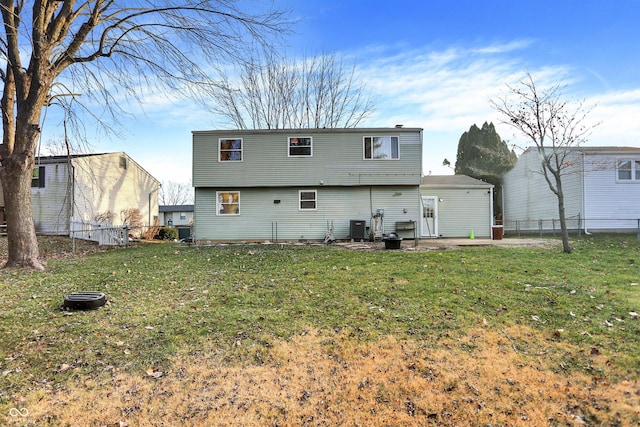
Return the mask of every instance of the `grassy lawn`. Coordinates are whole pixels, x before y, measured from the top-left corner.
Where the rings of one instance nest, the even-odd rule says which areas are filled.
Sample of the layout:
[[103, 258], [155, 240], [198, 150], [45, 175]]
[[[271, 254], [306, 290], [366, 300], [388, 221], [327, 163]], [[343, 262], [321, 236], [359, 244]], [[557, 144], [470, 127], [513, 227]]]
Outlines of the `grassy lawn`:
[[[235, 245], [208, 247], [184, 247], [174, 244], [150, 244], [49, 261], [46, 273], [0, 271], [0, 425], [138, 426], [162, 425], [639, 425], [640, 409], [640, 246], [636, 236], [591, 236], [573, 242], [574, 254], [562, 254], [560, 246], [549, 248], [472, 247], [441, 251], [353, 251], [337, 247], [290, 245]], [[60, 311], [64, 295], [89, 290], [106, 292], [108, 305], [90, 312]]]

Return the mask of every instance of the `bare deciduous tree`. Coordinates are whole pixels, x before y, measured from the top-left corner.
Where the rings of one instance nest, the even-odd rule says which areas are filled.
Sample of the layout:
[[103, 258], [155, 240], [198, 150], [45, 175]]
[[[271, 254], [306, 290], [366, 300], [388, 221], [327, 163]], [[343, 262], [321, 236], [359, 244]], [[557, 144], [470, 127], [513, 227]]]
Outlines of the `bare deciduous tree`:
[[176, 205], [193, 204], [193, 189], [191, 185], [172, 181], [163, 182], [161, 186], [159, 196], [161, 205]]
[[528, 73], [526, 79], [522, 81], [518, 87], [509, 86], [510, 99], [508, 96], [491, 101], [493, 108], [501, 114], [504, 123], [515, 128], [531, 143], [537, 148], [540, 160], [540, 170], [550, 189], [557, 198], [564, 253], [571, 253], [572, 249], [570, 245], [565, 212], [562, 178], [572, 165], [570, 158], [573, 147], [578, 147], [587, 141], [591, 132], [598, 124], [589, 124], [586, 119], [594, 107], [587, 107], [583, 100], [572, 103], [566, 100], [563, 95], [564, 86], [557, 84], [542, 90], [537, 87], [532, 76]]
[[[211, 63], [231, 63], [244, 60], [247, 46], [256, 44], [268, 46], [275, 36], [283, 33], [287, 25], [286, 14], [270, 9], [263, 13], [258, 12], [246, 13], [239, 9], [240, 2], [233, 0], [130, 0], [123, 2], [108, 0], [34, 0], [0, 0], [4, 32], [0, 37], [2, 96], [1, 100], [3, 139], [0, 148], [0, 178], [3, 187], [8, 235], [8, 260], [4, 267], [20, 266], [43, 270], [39, 256], [30, 197], [30, 184], [42, 121], [47, 106], [62, 106], [67, 121], [82, 126], [74, 112], [79, 111], [108, 126], [122, 111], [117, 104], [119, 99], [141, 100], [147, 88], [153, 87], [156, 93], [167, 90], [196, 99], [204, 99], [214, 80], [209, 72]], [[77, 102], [81, 93], [83, 104]]]
[[355, 67], [347, 68], [342, 60], [335, 55], [321, 55], [303, 59], [299, 61], [288, 60], [270, 53], [263, 56], [263, 59], [243, 64], [238, 77], [232, 78], [227, 70], [225, 79], [215, 92], [216, 106], [215, 112], [226, 118], [238, 129], [331, 128], [342, 128], [355, 127], [373, 112], [373, 101], [365, 93], [364, 86], [360, 84], [356, 76]]

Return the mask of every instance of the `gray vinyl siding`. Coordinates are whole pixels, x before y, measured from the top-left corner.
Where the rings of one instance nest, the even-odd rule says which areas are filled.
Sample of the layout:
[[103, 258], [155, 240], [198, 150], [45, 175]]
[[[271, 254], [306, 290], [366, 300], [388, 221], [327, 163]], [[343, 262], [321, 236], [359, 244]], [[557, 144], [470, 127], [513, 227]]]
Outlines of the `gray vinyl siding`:
[[[197, 241], [240, 240], [287, 240], [291, 241], [306, 240], [323, 240], [328, 227], [333, 225], [335, 239], [349, 239], [351, 220], [364, 220], [370, 226], [371, 212], [377, 209], [384, 209], [385, 232], [394, 231], [395, 221], [417, 220], [419, 212], [419, 193], [418, 186], [352, 187], [317, 187], [243, 188], [196, 188], [195, 237]], [[216, 215], [216, 191], [240, 191], [240, 215], [227, 216], [223, 215]], [[300, 211], [298, 204], [299, 190], [317, 190], [317, 211]]]
[[475, 238], [490, 238], [492, 223], [491, 194], [491, 186], [487, 184], [487, 188], [434, 188], [424, 187], [420, 190], [423, 196], [436, 196], [438, 201], [437, 220], [439, 237], [450, 238], [469, 237], [473, 230]]
[[[422, 138], [420, 129], [348, 129], [237, 131], [202, 131], [193, 133], [193, 187], [220, 187], [225, 186], [246, 187], [315, 186], [402, 185], [419, 185], [421, 176]], [[399, 136], [399, 159], [387, 160], [364, 160], [363, 136]], [[218, 162], [218, 142], [219, 138], [243, 138], [243, 160], [239, 162]], [[313, 157], [288, 157], [288, 140], [289, 136], [312, 137]]]
[[31, 188], [31, 196], [35, 228], [36, 233], [46, 235], [63, 235], [68, 234], [69, 228], [69, 216], [71, 201], [71, 188], [69, 184], [69, 170], [67, 164], [61, 163], [56, 164], [50, 164], [36, 165], [37, 168], [41, 166], [45, 168], [45, 184], [43, 188]]

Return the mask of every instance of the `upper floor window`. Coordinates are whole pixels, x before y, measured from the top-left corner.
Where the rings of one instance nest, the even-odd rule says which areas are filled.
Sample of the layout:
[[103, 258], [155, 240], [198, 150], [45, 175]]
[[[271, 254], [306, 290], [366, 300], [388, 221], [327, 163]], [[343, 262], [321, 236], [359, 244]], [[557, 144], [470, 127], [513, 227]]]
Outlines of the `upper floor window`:
[[300, 190], [299, 193], [299, 210], [317, 210], [317, 190]]
[[180, 220], [186, 220], [187, 214], [184, 212], [180, 212], [179, 215]]
[[634, 160], [627, 159], [623, 160], [619, 160], [617, 163], [617, 179], [623, 181], [640, 180], [640, 160]]
[[44, 166], [40, 166], [33, 169], [33, 171], [31, 185], [32, 188], [44, 188], [45, 186], [45, 168]]
[[216, 192], [217, 200], [217, 215], [240, 215], [240, 192]]
[[219, 141], [219, 161], [242, 161], [242, 152], [243, 142], [242, 138], [230, 139], [224, 139], [222, 137]]
[[379, 136], [377, 137], [364, 137], [364, 159], [382, 160], [399, 159], [399, 138], [396, 136]]
[[291, 158], [291, 156], [312, 156], [312, 137], [288, 137], [288, 154]]

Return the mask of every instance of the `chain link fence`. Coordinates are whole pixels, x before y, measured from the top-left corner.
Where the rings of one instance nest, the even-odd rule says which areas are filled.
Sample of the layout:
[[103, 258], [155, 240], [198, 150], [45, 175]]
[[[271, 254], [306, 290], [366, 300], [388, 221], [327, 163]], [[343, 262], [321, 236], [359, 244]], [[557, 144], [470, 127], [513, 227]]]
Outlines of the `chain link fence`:
[[[601, 233], [625, 233], [629, 234], [633, 233], [637, 234], [640, 240], [640, 218], [629, 218], [625, 219], [615, 218], [583, 218], [579, 215], [566, 218], [567, 229], [570, 235], [577, 236], [582, 236], [582, 234]], [[511, 235], [520, 236], [524, 235], [555, 236], [559, 236], [561, 232], [560, 220], [557, 218], [549, 219], [505, 219], [503, 223], [505, 235]]]

